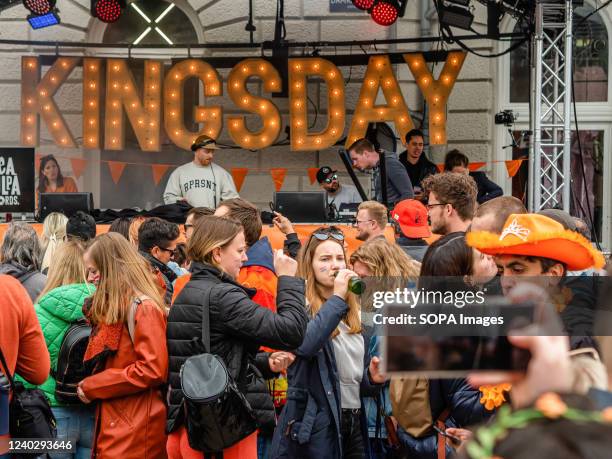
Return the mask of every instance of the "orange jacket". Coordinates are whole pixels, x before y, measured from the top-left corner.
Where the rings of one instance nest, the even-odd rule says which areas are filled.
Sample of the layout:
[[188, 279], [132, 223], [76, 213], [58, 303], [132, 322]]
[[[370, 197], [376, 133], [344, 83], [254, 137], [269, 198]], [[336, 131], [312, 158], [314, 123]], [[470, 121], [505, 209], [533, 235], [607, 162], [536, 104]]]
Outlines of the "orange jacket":
[[123, 329], [118, 351], [106, 360], [105, 369], [83, 380], [82, 387], [85, 396], [90, 400], [99, 402], [96, 417], [96, 429], [92, 451], [92, 457], [100, 458], [125, 459], [166, 458], [166, 407], [162, 395], [161, 387], [166, 381], [168, 370], [168, 356], [166, 344], [166, 316], [149, 300], [144, 300], [136, 311], [133, 344], [126, 325]]

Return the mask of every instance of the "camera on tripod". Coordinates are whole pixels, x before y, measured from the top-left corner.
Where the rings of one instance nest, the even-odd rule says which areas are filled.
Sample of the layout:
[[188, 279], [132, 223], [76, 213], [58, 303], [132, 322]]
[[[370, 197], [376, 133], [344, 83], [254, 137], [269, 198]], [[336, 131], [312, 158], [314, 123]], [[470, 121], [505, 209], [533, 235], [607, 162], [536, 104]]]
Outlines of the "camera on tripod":
[[505, 110], [495, 114], [495, 124], [498, 125], [512, 126], [519, 116], [511, 110]]

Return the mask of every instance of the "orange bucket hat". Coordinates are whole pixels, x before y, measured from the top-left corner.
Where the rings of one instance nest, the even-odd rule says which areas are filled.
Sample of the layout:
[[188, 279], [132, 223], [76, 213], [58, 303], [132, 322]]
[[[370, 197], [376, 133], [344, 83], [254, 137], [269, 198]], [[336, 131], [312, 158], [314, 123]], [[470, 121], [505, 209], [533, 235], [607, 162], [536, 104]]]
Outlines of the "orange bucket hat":
[[564, 229], [562, 225], [554, 220], [543, 215], [530, 213], [530, 214], [511, 214], [506, 221], [501, 235], [485, 231], [469, 232], [465, 235], [467, 244], [486, 254], [493, 255], [516, 255], [548, 258], [565, 264], [570, 271], [584, 270], [593, 267], [599, 269], [604, 266], [605, 260], [601, 252], [595, 249], [587, 239], [576, 232]]

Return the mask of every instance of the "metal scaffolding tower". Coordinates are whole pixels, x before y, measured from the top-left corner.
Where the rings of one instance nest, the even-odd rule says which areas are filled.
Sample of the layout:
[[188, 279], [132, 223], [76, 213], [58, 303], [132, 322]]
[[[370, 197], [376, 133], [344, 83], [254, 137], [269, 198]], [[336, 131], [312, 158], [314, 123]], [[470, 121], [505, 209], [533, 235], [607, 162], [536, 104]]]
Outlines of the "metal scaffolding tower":
[[572, 0], [538, 0], [536, 6], [536, 28], [533, 40], [532, 94], [531, 95], [533, 112], [530, 117], [534, 135], [530, 150], [529, 173], [529, 211], [536, 212], [544, 208], [559, 207], [569, 212], [571, 183], [570, 168], [571, 114], [572, 92]]

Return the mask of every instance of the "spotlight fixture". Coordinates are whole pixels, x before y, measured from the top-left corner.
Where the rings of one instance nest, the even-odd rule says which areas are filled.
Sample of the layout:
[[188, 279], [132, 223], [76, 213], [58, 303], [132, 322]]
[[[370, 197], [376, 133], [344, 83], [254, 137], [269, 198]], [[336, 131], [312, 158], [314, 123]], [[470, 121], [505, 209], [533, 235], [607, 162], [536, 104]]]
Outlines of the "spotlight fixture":
[[56, 0], [23, 0], [23, 6], [35, 15], [39, 16], [41, 15], [45, 15], [51, 12], [56, 4]]
[[116, 22], [120, 18], [122, 11], [126, 6], [126, 0], [91, 0], [91, 15], [106, 23], [111, 23]]
[[466, 30], [470, 30], [474, 19], [474, 16], [469, 9], [460, 7], [455, 5], [442, 3], [438, 12], [440, 23], [446, 27], [457, 27]]
[[384, 26], [389, 26], [396, 22], [399, 17], [403, 17], [407, 6], [408, 0], [352, 0], [353, 5], [357, 8], [363, 10], [367, 10], [370, 14], [373, 20], [378, 24]]
[[371, 9], [374, 5], [376, 1], [377, 0], [352, 0], [353, 5], [357, 8], [363, 10], [367, 10]]
[[397, 0], [380, 0], [372, 7], [371, 14], [372, 19], [378, 24], [384, 26], [389, 26], [393, 24], [397, 19], [399, 15], [399, 10], [400, 8]]
[[27, 17], [27, 19], [32, 29], [38, 29], [55, 25], [60, 24], [60, 18], [57, 13], [57, 9], [53, 9], [52, 11], [46, 14], [38, 15], [32, 14]]

